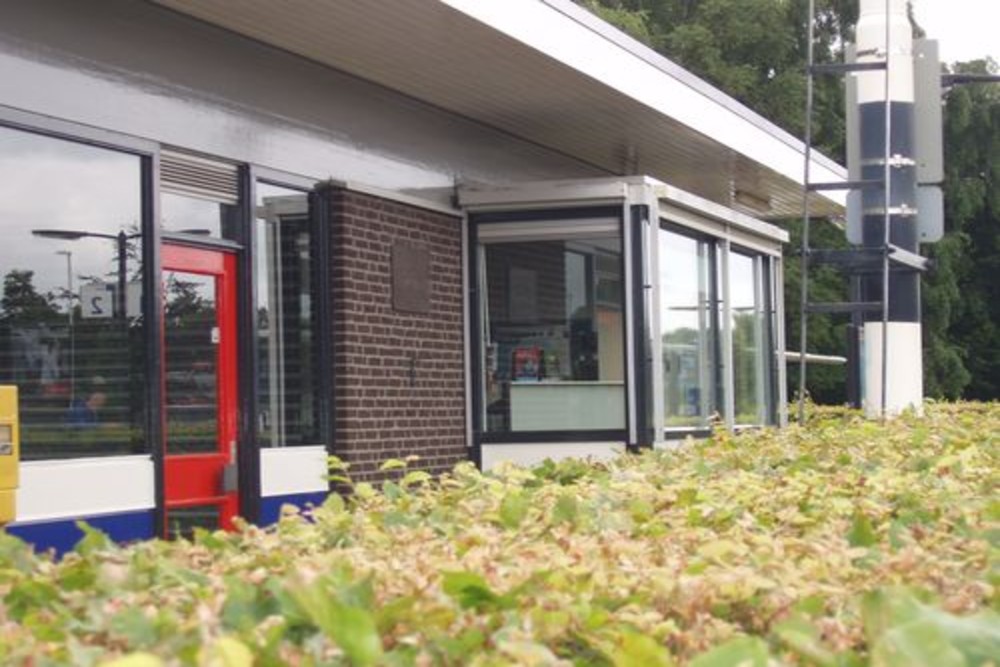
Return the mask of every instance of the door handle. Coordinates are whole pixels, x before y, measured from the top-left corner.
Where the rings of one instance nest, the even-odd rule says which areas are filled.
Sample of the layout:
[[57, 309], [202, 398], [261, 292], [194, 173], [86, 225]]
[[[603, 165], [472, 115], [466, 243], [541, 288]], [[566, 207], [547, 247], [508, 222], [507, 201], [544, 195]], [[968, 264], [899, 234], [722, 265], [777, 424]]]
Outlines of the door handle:
[[222, 470], [221, 481], [221, 494], [227, 494], [239, 491], [239, 477], [237, 463], [236, 440], [231, 440], [229, 444], [229, 463], [225, 464]]
[[239, 490], [239, 478], [237, 464], [234, 462], [225, 465], [222, 470], [221, 481], [221, 494], [227, 494], [235, 492]]

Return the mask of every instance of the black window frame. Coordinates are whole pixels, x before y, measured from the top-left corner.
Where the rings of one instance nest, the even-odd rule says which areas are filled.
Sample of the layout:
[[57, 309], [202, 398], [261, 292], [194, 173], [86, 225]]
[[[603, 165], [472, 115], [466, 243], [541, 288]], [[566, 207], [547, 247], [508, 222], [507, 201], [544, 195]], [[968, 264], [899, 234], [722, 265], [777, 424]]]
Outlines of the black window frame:
[[[335, 452], [333, 403], [332, 324], [332, 299], [327, 278], [330, 270], [329, 212], [324, 199], [316, 194], [317, 179], [253, 164], [240, 163], [239, 169], [238, 236], [232, 240], [164, 233], [160, 223], [160, 153], [164, 146], [159, 142], [15, 109], [0, 104], [0, 127], [137, 156], [140, 161], [140, 189], [143, 275], [143, 292], [150, 297], [143, 300], [143, 318], [147, 324], [144, 370], [146, 376], [144, 425], [145, 445], [137, 454], [150, 456], [154, 467], [153, 526], [163, 525], [165, 500], [163, 460], [165, 430], [165, 380], [162, 337], [156, 334], [163, 326], [161, 273], [161, 247], [164, 241], [237, 253], [238, 263], [237, 279], [238, 289], [237, 315], [239, 326], [240, 447], [237, 464], [240, 476], [240, 515], [252, 522], [258, 520], [260, 511], [260, 448], [256, 436], [256, 318], [254, 280], [255, 241], [253, 232], [255, 188], [258, 181], [301, 191], [308, 197], [315, 256], [318, 266], [316, 274], [317, 320], [315, 327], [319, 361], [323, 370], [319, 374], [320, 435], [329, 453]], [[128, 456], [117, 452], [107, 456]]]
[[761, 302], [757, 305], [762, 316], [762, 328], [760, 341], [763, 385], [763, 393], [760, 399], [764, 401], [764, 422], [756, 424], [739, 424], [734, 422], [734, 430], [744, 430], [777, 425], [779, 420], [779, 407], [777, 401], [779, 376], [776, 345], [776, 313], [774, 275], [775, 256], [738, 243], [730, 243], [730, 254], [738, 254], [751, 259], [754, 263], [755, 267], [759, 266], [761, 281]]
[[[109, 131], [13, 109], [0, 105], [0, 126], [6, 128], [39, 136], [136, 156], [140, 166], [140, 231], [142, 235], [142, 291], [154, 297], [143, 300], [143, 316], [147, 329], [143, 371], [147, 379], [145, 397], [144, 423], [145, 443], [143, 448], [130, 454], [149, 454], [153, 456], [154, 466], [159, 469], [158, 457], [165, 426], [154, 408], [162, 402], [163, 384], [154, 380], [162, 376], [161, 346], [158, 337], [149, 333], [162, 328], [162, 313], [152, 305], [159, 302], [160, 281], [153, 279], [159, 273], [160, 263], [159, 256], [160, 232], [159, 225], [154, 223], [159, 217], [158, 187], [159, 175], [159, 147], [157, 143]], [[162, 493], [162, 478], [157, 473], [155, 495], [159, 506]], [[59, 457], [45, 457], [37, 460], [44, 461], [67, 460]], [[119, 452], [99, 456], [129, 456]]]
[[482, 364], [483, 349], [482, 345], [483, 323], [481, 317], [482, 298], [480, 293], [481, 249], [479, 230], [480, 226], [517, 222], [552, 222], [562, 220], [594, 218], [613, 218], [617, 220], [619, 238], [622, 244], [622, 341], [628, 346], [629, 313], [626, 292], [631, 283], [626, 273], [625, 245], [626, 213], [621, 205], [599, 205], [478, 212], [471, 212], [467, 215], [468, 239], [469, 346], [470, 366], [472, 453], [473, 461], [481, 466], [483, 445], [546, 444], [602, 442], [617, 442], [627, 445], [629, 429], [629, 393], [627, 389], [633, 381], [634, 370], [629, 367], [626, 353], [623, 349], [625, 427], [620, 429], [485, 432], [482, 418], [484, 378]]
[[308, 177], [250, 163], [245, 170], [245, 198], [246, 214], [244, 218], [247, 250], [240, 256], [241, 294], [240, 341], [242, 374], [240, 378], [241, 400], [241, 433], [245, 446], [240, 450], [248, 452], [240, 467], [241, 480], [248, 480], [245, 496], [241, 496], [241, 508], [248, 519], [258, 521], [260, 514], [261, 490], [261, 446], [257, 430], [260, 371], [257, 330], [256, 259], [259, 250], [254, 228], [258, 183], [295, 190], [307, 196], [313, 256], [318, 266], [315, 274], [316, 316], [314, 328], [319, 366], [318, 387], [319, 435], [328, 454], [335, 454], [333, 406], [332, 319], [332, 298], [328, 278], [330, 269], [331, 248], [328, 222], [329, 214], [325, 199], [316, 193], [317, 180]]

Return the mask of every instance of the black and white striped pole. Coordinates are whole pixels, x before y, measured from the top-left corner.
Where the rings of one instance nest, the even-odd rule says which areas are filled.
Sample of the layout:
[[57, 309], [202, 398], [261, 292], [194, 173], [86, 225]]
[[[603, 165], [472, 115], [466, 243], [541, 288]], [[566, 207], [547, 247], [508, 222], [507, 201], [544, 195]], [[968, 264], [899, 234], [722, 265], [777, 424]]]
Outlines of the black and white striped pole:
[[863, 403], [868, 416], [879, 417], [896, 414], [910, 407], [920, 410], [923, 399], [923, 383], [920, 311], [920, 275], [916, 270], [890, 271], [890, 257], [917, 256], [919, 248], [914, 122], [914, 70], [912, 29], [908, 18], [906, 0], [861, 0], [857, 31], [857, 59], [859, 63], [885, 62], [885, 68], [858, 71], [857, 80], [860, 174], [865, 182], [881, 182], [885, 187], [868, 187], [861, 192], [862, 246], [873, 254], [880, 251], [883, 259], [881, 271], [867, 273], [860, 278], [861, 301], [883, 303], [881, 312], [868, 312], [863, 320], [861, 372]]

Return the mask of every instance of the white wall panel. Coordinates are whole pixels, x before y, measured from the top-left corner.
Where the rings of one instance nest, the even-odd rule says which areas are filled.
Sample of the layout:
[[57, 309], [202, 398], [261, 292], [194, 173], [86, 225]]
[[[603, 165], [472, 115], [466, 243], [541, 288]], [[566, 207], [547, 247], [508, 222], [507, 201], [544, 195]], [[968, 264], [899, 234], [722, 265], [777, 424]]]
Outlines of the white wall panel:
[[17, 522], [27, 522], [141, 510], [152, 510], [154, 506], [154, 467], [150, 456], [125, 456], [46, 461], [29, 461], [21, 463], [20, 484], [17, 495]]
[[267, 448], [261, 449], [261, 493], [263, 497], [328, 491], [327, 450], [322, 446], [307, 446], [303, 447]]
[[502, 462], [509, 462], [527, 466], [538, 464], [546, 459], [559, 460], [571, 458], [605, 461], [610, 460], [625, 452], [625, 443], [539, 443], [537, 444], [510, 444], [482, 445], [482, 468], [486, 471]]

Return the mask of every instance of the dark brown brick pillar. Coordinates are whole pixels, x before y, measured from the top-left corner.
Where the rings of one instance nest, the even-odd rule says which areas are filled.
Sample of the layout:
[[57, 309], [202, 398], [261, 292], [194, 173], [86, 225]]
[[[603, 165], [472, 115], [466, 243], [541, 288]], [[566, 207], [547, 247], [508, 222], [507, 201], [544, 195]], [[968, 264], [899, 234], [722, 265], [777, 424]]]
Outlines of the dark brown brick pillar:
[[[470, 458], [465, 439], [461, 235], [460, 218], [355, 192], [331, 184], [318, 187], [319, 196], [325, 199], [331, 238], [330, 286], [332, 296], [335, 454], [351, 464], [351, 476], [357, 481], [379, 479], [378, 467], [385, 459], [419, 455], [421, 460], [413, 466], [434, 473], [450, 470], [456, 463]], [[394, 295], [394, 263], [397, 282]]]

